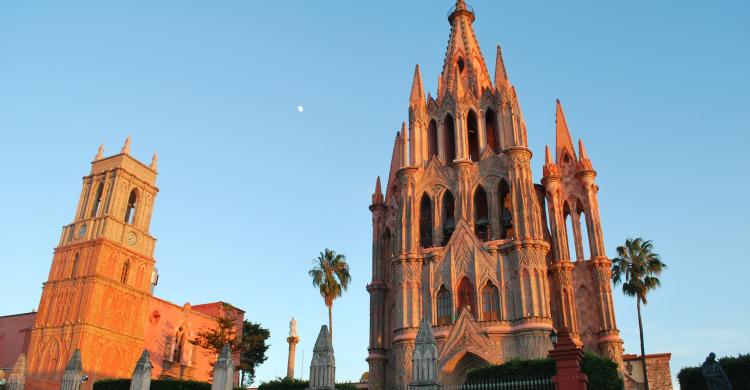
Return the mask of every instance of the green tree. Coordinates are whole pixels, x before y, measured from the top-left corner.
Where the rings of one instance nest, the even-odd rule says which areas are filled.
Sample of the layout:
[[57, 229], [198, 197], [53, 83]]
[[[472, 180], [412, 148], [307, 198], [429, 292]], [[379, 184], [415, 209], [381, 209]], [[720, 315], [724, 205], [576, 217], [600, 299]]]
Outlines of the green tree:
[[[255, 368], [267, 359], [265, 354], [268, 348], [266, 341], [270, 336], [270, 332], [259, 324], [245, 320], [243, 321], [241, 337], [238, 337], [238, 320], [235, 309], [230, 305], [225, 303], [221, 315], [216, 318], [216, 326], [211, 328], [203, 328], [197, 332], [195, 338], [190, 343], [201, 347], [209, 351], [209, 354], [218, 355], [225, 344], [229, 345], [233, 354], [239, 354], [240, 361], [234, 370], [241, 370], [241, 384], [245, 385], [253, 382], [255, 375]], [[216, 363], [212, 360], [211, 367]]]
[[243, 324], [243, 333], [239, 348], [240, 352], [240, 365], [237, 367], [241, 370], [241, 384], [245, 385], [249, 385], [253, 383], [255, 379], [255, 368], [267, 360], [266, 352], [269, 346], [266, 342], [270, 336], [270, 331], [260, 326], [260, 324], [245, 320]]
[[618, 257], [613, 259], [612, 266], [612, 278], [615, 285], [622, 283], [622, 290], [625, 296], [636, 297], [639, 328], [642, 365], [646, 390], [649, 390], [648, 377], [646, 363], [641, 310], [641, 304], [646, 305], [648, 292], [661, 286], [661, 282], [658, 277], [667, 266], [661, 260], [659, 255], [654, 252], [651, 240], [644, 240], [640, 237], [635, 239], [627, 239], [624, 246], [617, 247]]
[[338, 254], [333, 250], [325, 248], [316, 259], [313, 260], [314, 266], [308, 272], [312, 280], [313, 286], [318, 287], [320, 294], [323, 298], [328, 310], [330, 334], [332, 338], [332, 308], [334, 300], [340, 297], [343, 291], [347, 290], [351, 278], [345, 254]]

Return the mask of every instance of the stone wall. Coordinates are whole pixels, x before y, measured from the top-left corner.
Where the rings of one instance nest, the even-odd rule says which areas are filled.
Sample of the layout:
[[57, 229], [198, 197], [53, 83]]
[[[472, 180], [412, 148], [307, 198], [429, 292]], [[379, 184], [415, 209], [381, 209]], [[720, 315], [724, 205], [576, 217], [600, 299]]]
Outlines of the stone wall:
[[[650, 389], [667, 390], [672, 390], [672, 381], [670, 365], [669, 364], [671, 357], [671, 353], [665, 353], [661, 354], [656, 354], [646, 355], [646, 360], [649, 378]], [[642, 366], [640, 356], [631, 354], [623, 356], [626, 371], [625, 376], [625, 390], [640, 390], [644, 388]]]

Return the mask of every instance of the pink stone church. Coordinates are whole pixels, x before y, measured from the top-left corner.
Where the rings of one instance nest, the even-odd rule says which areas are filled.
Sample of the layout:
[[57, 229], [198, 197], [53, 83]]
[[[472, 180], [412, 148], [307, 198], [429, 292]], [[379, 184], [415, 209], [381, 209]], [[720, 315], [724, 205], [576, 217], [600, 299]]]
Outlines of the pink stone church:
[[431, 321], [439, 352], [439, 378], [443, 386], [462, 383], [470, 369], [517, 359], [545, 358], [552, 347], [549, 336], [552, 330], [567, 328], [584, 349], [612, 359], [620, 366], [629, 388], [637, 388], [639, 382], [624, 369], [623, 347], [615, 317], [610, 276], [611, 260], [606, 256], [597, 195], [596, 172], [581, 139], [575, 146], [559, 101], [556, 106], [554, 155], [547, 147], [541, 185], [533, 182], [526, 127], [516, 92], [510, 81], [498, 46], [494, 75], [490, 75], [472, 27], [476, 14], [462, 0], [458, 0], [448, 17], [451, 30], [435, 96], [425, 94], [418, 65], [415, 70], [409, 102], [408, 119], [396, 136], [384, 194], [379, 177], [370, 207], [373, 224], [372, 280], [367, 289], [370, 294], [369, 389], [405, 389], [412, 379], [412, 358], [418, 326], [423, 317]]

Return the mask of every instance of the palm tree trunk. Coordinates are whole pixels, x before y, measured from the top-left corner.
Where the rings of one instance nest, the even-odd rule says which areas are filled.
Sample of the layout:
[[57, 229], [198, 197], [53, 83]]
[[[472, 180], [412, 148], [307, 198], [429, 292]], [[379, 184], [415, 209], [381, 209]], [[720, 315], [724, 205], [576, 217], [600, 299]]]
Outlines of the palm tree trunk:
[[329, 330], [331, 338], [331, 342], [332, 340], [332, 305], [329, 305], [328, 308], [329, 326]]
[[647, 369], [645, 351], [643, 333], [643, 329], [641, 313], [641, 299], [639, 295], [637, 298], [637, 308], [638, 318], [640, 337], [641, 359], [644, 378], [645, 390], [649, 390], [649, 386]]

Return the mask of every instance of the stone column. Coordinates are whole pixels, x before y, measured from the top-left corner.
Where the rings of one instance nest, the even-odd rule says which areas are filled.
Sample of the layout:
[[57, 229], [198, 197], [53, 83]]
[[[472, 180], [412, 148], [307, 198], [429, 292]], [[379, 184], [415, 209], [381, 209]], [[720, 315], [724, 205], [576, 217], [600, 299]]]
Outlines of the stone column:
[[67, 364], [64, 371], [63, 378], [60, 389], [63, 390], [78, 390], [83, 381], [89, 379], [83, 375], [81, 353], [79, 349], [76, 349]]
[[310, 367], [309, 390], [335, 390], [335, 360], [331, 337], [327, 326], [323, 325], [316, 341], [313, 351], [313, 355]]
[[424, 317], [421, 322], [417, 336], [414, 351], [412, 357], [412, 381], [409, 385], [409, 390], [438, 390], [439, 386], [437, 382], [437, 349], [432, 327], [429, 321]]
[[25, 383], [25, 373], [26, 361], [25, 354], [22, 353], [17, 360], [14, 365], [10, 373], [7, 390], [23, 390]]
[[292, 379], [293, 377], [294, 379], [296, 346], [299, 341], [299, 337], [293, 336], [289, 336], [287, 340], [289, 344], [288, 358], [287, 371], [287, 378]]
[[233, 386], [234, 368], [234, 364], [228, 344], [225, 344], [214, 366], [213, 379], [211, 386], [211, 390], [232, 390]]
[[152, 364], [151, 364], [148, 351], [144, 349], [144, 350], [134, 369], [130, 385], [130, 390], [150, 390]]

